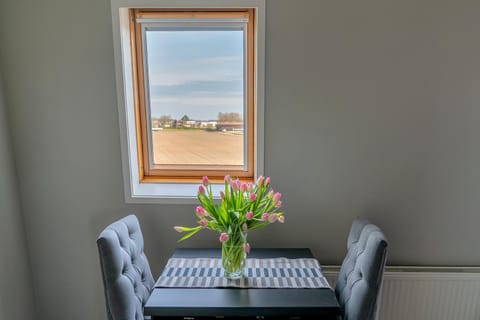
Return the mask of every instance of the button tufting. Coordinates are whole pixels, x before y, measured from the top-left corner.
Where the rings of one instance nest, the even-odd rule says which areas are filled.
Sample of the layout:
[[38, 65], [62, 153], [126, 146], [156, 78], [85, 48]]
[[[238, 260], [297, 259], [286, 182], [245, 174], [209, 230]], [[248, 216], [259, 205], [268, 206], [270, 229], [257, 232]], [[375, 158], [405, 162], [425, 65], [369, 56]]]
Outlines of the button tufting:
[[[129, 216], [114, 224], [108, 227], [108, 237], [100, 236], [101, 241], [97, 241], [102, 262], [107, 259], [111, 259], [113, 255], [103, 254], [110, 248], [104, 249], [103, 243], [112, 244], [116, 253], [115, 258], [113, 262], [117, 273], [112, 281], [122, 284], [127, 282], [129, 288], [129, 299], [134, 300], [135, 309], [128, 309], [129, 319], [143, 320], [143, 313], [142, 309], [154, 285], [147, 259], [143, 251], [143, 240], [142, 235], [138, 221], [135, 216]], [[108, 286], [108, 293], [112, 292], [115, 293], [119, 290], [126, 289], [122, 286]], [[111, 298], [118, 296], [115, 294], [106, 294], [107, 303], [110, 303]]]

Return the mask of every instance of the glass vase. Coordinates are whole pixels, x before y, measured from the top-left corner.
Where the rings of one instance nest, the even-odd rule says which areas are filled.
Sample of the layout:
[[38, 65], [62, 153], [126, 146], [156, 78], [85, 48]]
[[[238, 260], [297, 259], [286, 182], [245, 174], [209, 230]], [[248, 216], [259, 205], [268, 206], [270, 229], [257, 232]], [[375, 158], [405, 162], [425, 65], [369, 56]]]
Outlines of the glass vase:
[[247, 234], [242, 232], [243, 233], [234, 234], [230, 235], [228, 240], [222, 243], [222, 265], [224, 269], [224, 276], [229, 279], [233, 279], [233, 280], [242, 278], [244, 274], [243, 270], [245, 266], [246, 258], [245, 246], [247, 242]]

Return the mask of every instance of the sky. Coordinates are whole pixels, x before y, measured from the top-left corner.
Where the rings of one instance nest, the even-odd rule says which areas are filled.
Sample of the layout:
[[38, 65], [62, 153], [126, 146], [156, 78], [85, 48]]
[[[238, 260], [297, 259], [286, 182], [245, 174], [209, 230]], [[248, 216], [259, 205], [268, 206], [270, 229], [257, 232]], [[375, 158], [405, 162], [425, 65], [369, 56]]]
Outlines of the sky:
[[153, 118], [168, 114], [175, 119], [180, 119], [184, 114], [195, 120], [216, 120], [219, 112], [235, 112], [243, 114], [243, 32], [239, 30], [191, 31], [169, 31], [149, 30], [146, 34], [148, 69], [148, 76], [150, 88], [151, 113]]

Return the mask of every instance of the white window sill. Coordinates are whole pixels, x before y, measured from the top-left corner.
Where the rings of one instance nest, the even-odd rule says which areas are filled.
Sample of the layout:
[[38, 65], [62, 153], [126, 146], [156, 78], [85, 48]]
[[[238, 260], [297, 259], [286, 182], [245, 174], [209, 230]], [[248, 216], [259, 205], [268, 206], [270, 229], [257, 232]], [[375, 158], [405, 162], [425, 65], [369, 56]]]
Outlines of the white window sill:
[[[197, 184], [153, 183], [136, 183], [132, 185], [132, 189], [125, 193], [126, 201], [128, 203], [145, 203], [168, 204], [194, 204], [198, 203], [197, 195], [198, 193], [198, 186], [202, 183], [200, 182]], [[212, 192], [214, 198], [220, 199], [219, 192], [224, 189], [224, 184], [212, 184]]]

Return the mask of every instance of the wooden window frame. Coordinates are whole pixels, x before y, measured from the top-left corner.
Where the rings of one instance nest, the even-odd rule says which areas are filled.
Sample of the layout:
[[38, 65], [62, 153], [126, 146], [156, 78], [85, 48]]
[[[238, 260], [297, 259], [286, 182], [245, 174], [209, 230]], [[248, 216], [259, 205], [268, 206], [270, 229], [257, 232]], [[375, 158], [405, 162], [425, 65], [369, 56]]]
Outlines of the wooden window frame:
[[[255, 9], [249, 8], [208, 9], [204, 8], [194, 9], [129, 9], [130, 34], [134, 97], [135, 119], [139, 182], [144, 183], [198, 183], [200, 177], [207, 175], [212, 182], [221, 182], [226, 174], [233, 176], [246, 181], [253, 181], [256, 170], [255, 165], [256, 153], [256, 131], [255, 120], [257, 87], [256, 82], [256, 42]], [[244, 119], [247, 137], [244, 149], [247, 153], [245, 170], [243, 166], [209, 165], [210, 169], [205, 169], [206, 165], [150, 165], [150, 159], [148, 123], [150, 117], [147, 113], [147, 101], [146, 97], [143, 55], [143, 44], [141, 24], [137, 19], [157, 18], [168, 19], [188, 18], [211, 19], [248, 18], [246, 33], [247, 40], [245, 77], [246, 81], [246, 112]]]

